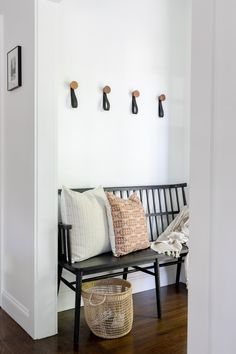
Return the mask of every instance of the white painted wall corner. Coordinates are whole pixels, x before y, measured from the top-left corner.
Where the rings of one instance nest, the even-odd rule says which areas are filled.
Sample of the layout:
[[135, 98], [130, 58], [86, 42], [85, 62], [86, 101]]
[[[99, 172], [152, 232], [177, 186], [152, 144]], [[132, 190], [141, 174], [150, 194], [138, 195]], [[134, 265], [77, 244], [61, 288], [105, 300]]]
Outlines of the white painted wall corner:
[[4, 99], [3, 101], [4, 79], [3, 59], [4, 47], [4, 43], [3, 39], [4, 37], [3, 33], [4, 29], [3, 22], [3, 15], [0, 14], [0, 308], [2, 305], [2, 292], [3, 270], [3, 216], [3, 153], [4, 145], [3, 141], [4, 141], [3, 129]]

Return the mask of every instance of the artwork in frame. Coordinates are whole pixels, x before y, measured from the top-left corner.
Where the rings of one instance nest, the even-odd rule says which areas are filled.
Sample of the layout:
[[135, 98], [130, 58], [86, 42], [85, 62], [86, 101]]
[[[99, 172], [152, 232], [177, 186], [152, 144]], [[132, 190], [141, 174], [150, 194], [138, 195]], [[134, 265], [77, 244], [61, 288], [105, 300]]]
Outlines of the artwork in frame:
[[22, 70], [21, 66], [22, 64], [21, 55], [22, 53], [21, 46], [17, 46], [7, 53], [7, 90], [10, 91], [14, 90], [22, 85]]

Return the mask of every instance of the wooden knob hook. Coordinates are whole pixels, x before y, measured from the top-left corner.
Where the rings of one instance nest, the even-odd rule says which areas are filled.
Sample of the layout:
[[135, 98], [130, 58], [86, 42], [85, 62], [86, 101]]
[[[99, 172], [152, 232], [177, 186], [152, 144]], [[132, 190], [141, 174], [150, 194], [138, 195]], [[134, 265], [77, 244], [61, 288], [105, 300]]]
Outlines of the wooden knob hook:
[[111, 92], [111, 88], [109, 86], [105, 86], [103, 89], [103, 93], [109, 94]]
[[76, 81], [72, 81], [70, 84], [70, 88], [74, 90], [76, 90], [78, 87], [78, 82]]
[[135, 97], [139, 97], [140, 96], [140, 92], [137, 90], [136, 90], [132, 92], [132, 96]]
[[166, 100], [166, 96], [163, 94], [161, 94], [158, 98], [159, 101], [165, 101]]

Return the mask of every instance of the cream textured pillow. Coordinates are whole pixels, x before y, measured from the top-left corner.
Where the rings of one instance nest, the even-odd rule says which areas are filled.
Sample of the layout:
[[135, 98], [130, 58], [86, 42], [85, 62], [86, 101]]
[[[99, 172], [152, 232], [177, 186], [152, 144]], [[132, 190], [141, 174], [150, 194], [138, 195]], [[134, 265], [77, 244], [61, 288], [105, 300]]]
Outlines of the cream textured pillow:
[[106, 210], [106, 196], [102, 187], [87, 191], [83, 193], [75, 192], [63, 187], [61, 195], [61, 215], [63, 223], [72, 225], [71, 236], [71, 240], [72, 262], [78, 262], [103, 253], [111, 251], [108, 229], [108, 224]]
[[[111, 193], [107, 193], [107, 197], [110, 205], [112, 218], [113, 222], [114, 231], [113, 236], [111, 232], [110, 233], [111, 243], [113, 254], [118, 257], [139, 250], [145, 249], [149, 247], [150, 243], [148, 239], [147, 227], [146, 218], [142, 204], [139, 199], [136, 193], [132, 194], [129, 199], [123, 199], [118, 197]], [[109, 225], [110, 230], [111, 229], [111, 225]], [[108, 215], [109, 213], [109, 207], [108, 209]], [[109, 215], [108, 220], [109, 222]]]

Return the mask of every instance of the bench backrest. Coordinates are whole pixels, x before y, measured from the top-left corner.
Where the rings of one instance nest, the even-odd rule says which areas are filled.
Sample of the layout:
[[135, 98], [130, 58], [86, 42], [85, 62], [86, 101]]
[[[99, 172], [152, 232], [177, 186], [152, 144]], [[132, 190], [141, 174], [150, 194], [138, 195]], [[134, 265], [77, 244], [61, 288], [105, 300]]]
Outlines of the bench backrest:
[[[104, 190], [108, 192], [112, 192], [116, 195], [122, 198], [127, 198], [134, 192], [136, 192], [140, 199], [144, 207], [145, 212], [147, 217], [150, 240], [153, 241], [162, 233], [175, 217], [179, 213], [183, 206], [187, 204], [186, 199], [185, 189], [187, 186], [186, 182], [179, 184], [160, 185], [140, 186], [116, 187], [105, 187]], [[92, 189], [90, 188], [85, 188], [81, 189], [72, 189], [75, 191], [82, 192]]]

